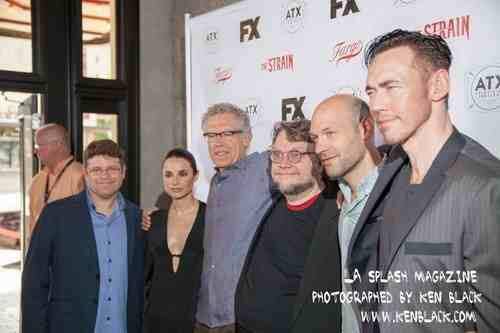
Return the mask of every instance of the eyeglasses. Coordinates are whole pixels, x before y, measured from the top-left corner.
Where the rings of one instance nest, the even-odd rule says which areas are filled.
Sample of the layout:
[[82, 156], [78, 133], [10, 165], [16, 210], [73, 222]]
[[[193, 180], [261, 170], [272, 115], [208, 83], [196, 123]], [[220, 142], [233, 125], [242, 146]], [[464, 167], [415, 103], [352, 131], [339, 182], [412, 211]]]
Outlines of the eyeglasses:
[[102, 168], [98, 167], [92, 168], [87, 171], [92, 177], [96, 177], [104, 175], [104, 173], [109, 174], [107, 175], [115, 176], [121, 173], [122, 169], [121, 167], [115, 166], [116, 167]]
[[49, 144], [61, 143], [61, 140], [52, 140], [54, 141], [50, 141], [42, 143], [35, 143], [34, 146], [35, 149], [39, 149], [46, 146], [51, 145]]
[[297, 150], [292, 150], [287, 152], [283, 152], [278, 150], [271, 150], [270, 154], [270, 158], [272, 162], [279, 163], [281, 163], [285, 161], [285, 160], [290, 163], [295, 164], [299, 163], [301, 160], [303, 155], [306, 155], [313, 154], [315, 153], [310, 151], [308, 152], [301, 152]]
[[240, 134], [244, 132], [243, 130], [225, 130], [227, 131], [217, 132], [207, 132], [203, 133], [203, 136], [208, 140], [213, 140], [218, 137], [223, 138], [228, 138], [232, 137], [237, 134]]

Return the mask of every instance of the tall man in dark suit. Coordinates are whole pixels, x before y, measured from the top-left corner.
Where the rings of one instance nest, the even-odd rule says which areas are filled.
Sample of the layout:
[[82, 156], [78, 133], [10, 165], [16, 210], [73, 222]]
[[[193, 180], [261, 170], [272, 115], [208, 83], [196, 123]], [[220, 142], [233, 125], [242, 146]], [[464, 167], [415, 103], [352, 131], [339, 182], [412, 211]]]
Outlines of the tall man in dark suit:
[[[338, 215], [336, 204], [336, 185], [333, 191], [325, 190], [321, 175], [321, 166], [309, 137], [310, 122], [306, 120], [291, 122], [280, 122], [275, 127], [271, 152], [271, 172], [273, 180], [277, 185], [281, 194], [260, 222], [256, 233], [250, 246], [236, 291], [235, 307], [238, 331], [242, 333], [250, 332], [261, 333], [289, 333], [296, 319], [293, 310], [305, 267], [320, 262], [308, 262], [312, 239], [325, 238], [334, 245], [328, 257], [333, 259], [328, 264], [336, 279], [330, 280], [328, 287], [334, 290], [340, 290], [340, 257], [338, 247], [336, 223]], [[340, 305], [331, 305], [336, 311], [331, 312], [333, 326], [329, 330], [336, 333], [340, 327]], [[312, 319], [301, 332], [316, 332], [317, 323]]]
[[87, 332], [140, 333], [142, 325], [143, 295], [143, 268], [144, 248], [142, 232], [140, 228], [140, 211], [138, 207], [124, 198], [119, 191], [125, 176], [126, 169], [122, 150], [111, 139], [91, 142], [84, 152], [85, 179], [87, 190], [69, 198], [51, 203], [43, 211], [33, 233], [22, 276], [22, 293], [21, 300], [23, 333], [40, 332], [64, 333]]
[[[368, 73], [366, 91], [369, 97], [370, 110], [386, 142], [395, 146], [384, 166], [357, 225], [350, 247], [350, 270], [354, 278], [357, 269], [363, 277], [353, 285], [360, 291], [371, 289], [366, 279], [366, 272], [372, 269], [379, 269], [386, 280], [376, 283], [379, 294], [388, 291], [393, 297], [392, 301], [380, 302], [378, 306], [378, 327], [381, 332], [462, 332], [466, 331], [497, 332], [500, 325], [500, 241], [500, 162], [482, 146], [456, 129], [450, 119], [447, 100], [450, 87], [449, 76], [451, 53], [445, 41], [439, 36], [426, 36], [418, 32], [396, 30], [375, 39], [368, 48], [365, 57]], [[363, 327], [367, 328], [374, 318], [360, 311]], [[397, 278], [397, 272], [406, 273], [407, 278]]]

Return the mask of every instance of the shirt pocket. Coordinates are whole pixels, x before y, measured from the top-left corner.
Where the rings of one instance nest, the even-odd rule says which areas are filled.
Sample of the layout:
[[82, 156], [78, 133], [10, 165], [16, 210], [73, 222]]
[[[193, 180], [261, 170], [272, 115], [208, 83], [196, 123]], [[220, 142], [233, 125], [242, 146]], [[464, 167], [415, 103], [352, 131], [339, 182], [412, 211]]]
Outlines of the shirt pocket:
[[417, 242], [409, 241], [405, 243], [404, 250], [405, 255], [418, 255], [439, 256], [448, 256], [452, 254], [453, 244], [449, 242]]

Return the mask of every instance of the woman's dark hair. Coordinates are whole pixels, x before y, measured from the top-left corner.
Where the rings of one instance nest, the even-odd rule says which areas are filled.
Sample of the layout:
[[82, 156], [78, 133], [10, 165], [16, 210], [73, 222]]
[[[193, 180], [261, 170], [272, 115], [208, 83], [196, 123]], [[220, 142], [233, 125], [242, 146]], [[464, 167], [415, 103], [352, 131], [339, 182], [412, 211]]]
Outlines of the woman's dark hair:
[[188, 150], [181, 148], [175, 148], [171, 150], [165, 155], [165, 156], [162, 162], [162, 166], [163, 166], [166, 160], [170, 158], [181, 158], [186, 160], [190, 165], [193, 171], [193, 174], [197, 175], [198, 171], [196, 161], [194, 157]]

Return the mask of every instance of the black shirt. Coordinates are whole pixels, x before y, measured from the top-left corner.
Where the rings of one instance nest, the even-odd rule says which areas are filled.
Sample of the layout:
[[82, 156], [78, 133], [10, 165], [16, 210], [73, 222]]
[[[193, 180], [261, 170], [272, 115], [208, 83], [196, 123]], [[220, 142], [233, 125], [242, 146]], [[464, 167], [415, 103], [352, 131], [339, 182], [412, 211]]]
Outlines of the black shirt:
[[289, 332], [294, 303], [304, 271], [305, 264], [315, 229], [324, 205], [324, 198], [320, 195], [310, 206], [298, 211], [293, 211], [288, 208], [285, 199], [281, 198], [276, 204], [260, 229], [251, 256], [247, 272], [243, 279], [238, 301], [237, 318], [239, 324], [250, 331], [262, 333], [270, 333]]

